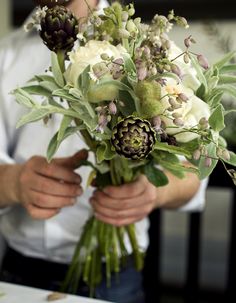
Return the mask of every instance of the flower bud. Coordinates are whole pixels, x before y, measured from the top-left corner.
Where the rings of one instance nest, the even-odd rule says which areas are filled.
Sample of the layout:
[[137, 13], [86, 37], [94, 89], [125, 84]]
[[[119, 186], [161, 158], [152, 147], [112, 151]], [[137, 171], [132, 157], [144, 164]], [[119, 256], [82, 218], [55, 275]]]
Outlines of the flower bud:
[[118, 31], [120, 38], [124, 39], [128, 39], [130, 36], [130, 32], [128, 30], [124, 29], [119, 29]]
[[181, 94], [178, 94], [178, 97], [181, 101], [186, 102], [190, 99], [183, 93], [179, 93]]
[[110, 114], [115, 115], [117, 113], [117, 109], [116, 105], [113, 101], [111, 102], [110, 102], [108, 107], [109, 109]]
[[183, 120], [179, 118], [175, 118], [173, 121], [173, 123], [177, 126], [181, 127], [184, 126], [184, 121]]
[[153, 117], [151, 122], [152, 126], [156, 129], [159, 129], [161, 127], [162, 121], [160, 117], [161, 116], [157, 116]]
[[212, 164], [212, 159], [208, 157], [206, 157], [204, 163], [205, 167], [210, 167]]
[[201, 129], [207, 129], [209, 126], [208, 120], [204, 117], [202, 117], [199, 121], [199, 125]]
[[193, 159], [195, 160], [199, 160], [201, 156], [201, 151], [198, 149], [194, 151], [193, 155]]
[[131, 7], [130, 8], [128, 11], [129, 16], [131, 17], [135, 14], [135, 10], [133, 6]]
[[225, 150], [222, 151], [222, 158], [226, 160], [227, 161], [231, 160], [230, 159], [230, 155], [229, 151], [225, 149]]
[[179, 113], [176, 112], [172, 114], [172, 117], [175, 118], [181, 118], [183, 116]]
[[178, 25], [185, 27], [183, 28], [188, 28], [189, 26], [187, 20], [183, 17], [178, 17], [177, 21], [176, 19]]
[[184, 62], [187, 64], [190, 62], [190, 59], [188, 54], [186, 52], [183, 57]]
[[136, 26], [133, 21], [134, 20], [128, 20], [126, 27], [127, 30], [131, 33], [138, 33], [138, 30]]
[[181, 70], [180, 69], [176, 64], [172, 64], [171, 67], [171, 71], [179, 77], [181, 78], [182, 74]]
[[209, 64], [206, 58], [205, 56], [204, 58], [204, 56], [200, 54], [201, 55], [197, 55], [197, 58], [198, 62], [202, 68], [203, 67], [204, 69], [208, 69], [209, 68]]
[[107, 61], [111, 60], [110, 59], [110, 56], [106, 53], [102, 53], [104, 54], [100, 54], [102, 55], [100, 56], [102, 60]]
[[192, 43], [191, 42], [191, 34], [190, 36], [184, 39], [184, 43], [187, 49], [188, 48], [190, 47]]
[[139, 68], [137, 72], [138, 74], [138, 78], [141, 82], [142, 81], [147, 77], [148, 73], [147, 67], [145, 66], [143, 66]]
[[129, 16], [128, 12], [124, 11], [122, 13], [122, 20], [123, 22], [127, 22], [127, 21], [129, 17]]

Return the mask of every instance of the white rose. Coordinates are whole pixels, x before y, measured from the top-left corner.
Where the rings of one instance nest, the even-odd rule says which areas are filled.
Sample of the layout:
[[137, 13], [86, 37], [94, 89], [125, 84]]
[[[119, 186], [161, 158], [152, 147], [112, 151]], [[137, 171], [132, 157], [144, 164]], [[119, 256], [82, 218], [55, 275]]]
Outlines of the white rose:
[[183, 83], [185, 87], [191, 88], [192, 90], [196, 91], [200, 85], [201, 84], [197, 77], [197, 73], [195, 69], [192, 67], [191, 62], [187, 63], [184, 62], [183, 56], [178, 57], [179, 55], [183, 53], [183, 51], [172, 41], [170, 41], [170, 48], [168, 54], [169, 59], [172, 60], [176, 58], [178, 58], [177, 59], [173, 61], [180, 69], [182, 73], [182, 83]]
[[[113, 57], [114, 59], [123, 58], [122, 54], [126, 50], [120, 46], [116, 47], [112, 45], [106, 41], [102, 41], [90, 40], [85, 46], [81, 47], [74, 51], [69, 54], [70, 63], [65, 73], [66, 82], [76, 87], [78, 86], [77, 82], [79, 76], [84, 70], [88, 65], [93, 66], [104, 61], [100, 58], [102, 54], [106, 54], [110, 57]], [[91, 86], [88, 93], [89, 101], [96, 102], [106, 100], [111, 100], [116, 98], [118, 93], [118, 89], [111, 85], [103, 85], [102, 88], [97, 87], [94, 80], [95, 76], [91, 75]], [[111, 74], [107, 74], [103, 77], [109, 80], [113, 79], [112, 78]], [[91, 73], [92, 75], [92, 68]]]
[[[200, 119], [204, 117], [208, 119], [210, 115], [210, 109], [207, 103], [195, 96], [192, 90], [186, 87], [172, 79], [166, 79], [166, 85], [162, 89], [162, 96], [169, 94], [173, 95], [173, 99], [175, 100], [177, 95], [181, 93], [188, 97], [187, 101], [181, 103], [181, 107], [172, 111], [168, 111], [168, 107], [171, 107], [168, 101], [168, 97], [164, 97], [161, 101], [163, 105], [166, 110], [164, 112], [165, 114], [162, 119], [165, 123], [167, 127], [166, 130], [167, 134], [174, 135], [178, 142], [188, 142], [198, 137], [199, 135], [195, 133], [186, 131], [184, 130], [194, 127], [198, 125]], [[179, 114], [181, 120], [183, 121], [184, 125], [178, 127], [173, 123], [173, 119], [166, 117], [174, 113]]]

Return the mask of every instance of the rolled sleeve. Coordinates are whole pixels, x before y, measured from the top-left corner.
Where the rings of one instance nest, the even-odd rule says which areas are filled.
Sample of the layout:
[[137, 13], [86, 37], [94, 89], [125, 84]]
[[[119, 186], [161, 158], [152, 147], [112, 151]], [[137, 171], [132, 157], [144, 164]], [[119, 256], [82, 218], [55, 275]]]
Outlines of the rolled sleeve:
[[203, 180], [202, 179], [198, 190], [191, 200], [186, 204], [178, 209], [178, 211], [185, 212], [189, 212], [200, 211], [204, 210], [205, 206], [206, 198], [206, 190], [208, 183], [208, 178], [207, 178]]

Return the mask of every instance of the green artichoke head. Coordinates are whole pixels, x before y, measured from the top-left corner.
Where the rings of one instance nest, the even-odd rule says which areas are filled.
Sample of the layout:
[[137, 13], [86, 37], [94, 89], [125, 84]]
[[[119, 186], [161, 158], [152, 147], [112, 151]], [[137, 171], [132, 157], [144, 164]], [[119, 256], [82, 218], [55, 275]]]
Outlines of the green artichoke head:
[[65, 51], [69, 51], [73, 48], [75, 40], [77, 39], [78, 29], [78, 21], [76, 17], [64, 6], [56, 6], [49, 9], [47, 9], [45, 17], [41, 21], [41, 26], [40, 35], [47, 47], [52, 51], [57, 52], [61, 50]]
[[113, 146], [118, 154], [127, 158], [135, 160], [140, 160], [146, 158], [153, 149], [154, 145], [156, 141], [156, 135], [155, 131], [151, 126], [150, 121], [133, 116], [128, 116], [117, 123], [117, 125], [113, 128], [111, 141]]

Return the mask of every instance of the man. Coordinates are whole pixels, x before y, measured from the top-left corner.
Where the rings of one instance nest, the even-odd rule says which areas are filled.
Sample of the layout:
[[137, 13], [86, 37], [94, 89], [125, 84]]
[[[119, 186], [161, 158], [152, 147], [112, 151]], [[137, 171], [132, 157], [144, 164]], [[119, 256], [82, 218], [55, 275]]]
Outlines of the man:
[[[0, 230], [6, 240], [8, 247], [3, 264], [1, 279], [5, 281], [50, 289], [57, 289], [64, 277], [83, 226], [88, 218], [93, 208], [98, 219], [117, 226], [136, 223], [138, 239], [143, 250], [147, 249], [148, 242], [147, 233], [148, 223], [146, 217], [156, 207], [166, 208], [201, 209], [204, 202], [204, 196], [205, 182], [200, 183], [195, 175], [189, 173], [186, 178], [181, 180], [168, 173], [169, 184], [161, 188], [154, 187], [145, 176], [139, 177], [135, 182], [120, 186], [110, 186], [101, 191], [94, 191], [90, 188], [83, 190], [89, 172], [87, 167], [76, 170], [80, 161], [87, 157], [86, 147], [82, 140], [75, 136], [70, 137], [60, 148], [54, 160], [50, 164], [45, 160], [46, 149], [49, 141], [58, 128], [60, 120], [56, 115], [50, 121], [46, 127], [40, 122], [24, 126], [16, 131], [15, 126], [25, 109], [17, 105], [13, 97], [8, 93], [13, 89], [24, 84], [36, 74], [43, 73], [50, 64], [50, 55], [48, 50], [37, 35], [19, 29], [0, 43], [0, 187]], [[141, 284], [141, 274], [136, 272], [131, 266], [120, 273], [120, 284], [113, 283], [111, 288], [107, 289], [104, 281], [96, 291], [96, 297], [122, 303], [144, 302]], [[89, 12], [85, 0], [72, 0], [70, 1], [61, 1], [79, 17], [84, 16]], [[86, 295], [87, 291], [86, 286], [80, 285], [79, 294]], [[96, 0], [86, 0], [91, 8], [96, 7]], [[97, 4], [101, 8], [107, 4], [102, 0]], [[38, 4], [47, 2], [37, 0]], [[50, 0], [49, 4], [58, 1]]]

